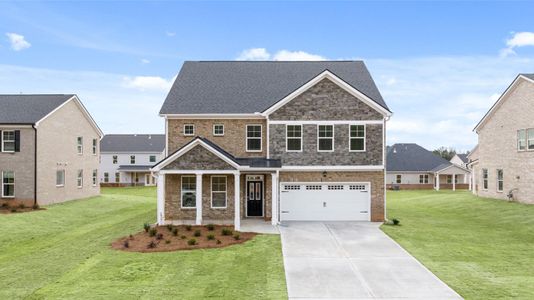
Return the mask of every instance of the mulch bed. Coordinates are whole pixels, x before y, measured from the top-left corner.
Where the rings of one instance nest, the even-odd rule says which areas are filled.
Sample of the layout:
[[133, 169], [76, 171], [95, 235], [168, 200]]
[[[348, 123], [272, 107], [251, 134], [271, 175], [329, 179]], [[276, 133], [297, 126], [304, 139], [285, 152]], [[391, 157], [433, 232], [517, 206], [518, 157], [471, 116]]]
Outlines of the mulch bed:
[[[130, 252], [164, 252], [182, 250], [204, 249], [209, 248], [220, 248], [236, 244], [243, 243], [253, 238], [258, 233], [244, 232], [234, 232], [232, 226], [214, 225], [213, 230], [209, 230], [206, 226], [190, 226], [190, 230], [187, 230], [189, 226], [183, 225], [177, 226], [152, 226], [148, 232], [144, 230], [138, 233], [118, 239], [111, 244], [112, 248]], [[223, 235], [222, 232], [224, 228], [232, 231], [231, 235]], [[187, 244], [192, 238], [197, 242], [193, 245]], [[214, 240], [208, 240], [208, 235], [214, 235]], [[155, 229], [157, 233], [151, 236], [150, 231]], [[200, 236], [194, 236], [197, 230], [200, 231]], [[176, 236], [172, 231], [177, 231]]]
[[19, 213], [30, 212], [34, 211], [45, 210], [45, 208], [38, 208], [34, 209], [31, 207], [26, 207], [22, 208], [17, 206], [18, 207], [0, 207], [0, 214], [10, 214]]

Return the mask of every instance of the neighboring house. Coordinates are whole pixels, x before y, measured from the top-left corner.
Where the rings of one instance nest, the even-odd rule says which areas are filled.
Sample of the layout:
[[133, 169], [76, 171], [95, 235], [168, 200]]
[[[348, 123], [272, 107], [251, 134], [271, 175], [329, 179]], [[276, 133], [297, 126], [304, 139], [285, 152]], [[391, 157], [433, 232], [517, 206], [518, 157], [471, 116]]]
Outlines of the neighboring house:
[[463, 168], [467, 168], [468, 166], [469, 159], [468, 158], [468, 154], [455, 154], [455, 155], [450, 161], [451, 163], [461, 167]]
[[158, 178], [158, 195], [157, 218], [159, 225], [170, 222], [199, 224], [208, 222], [232, 224], [239, 230], [242, 218], [261, 218], [274, 224], [287, 220], [352, 220], [383, 221], [385, 216], [384, 147], [386, 121], [391, 113], [362, 61], [309, 62], [185, 62], [160, 111], [160, 115], [165, 118], [168, 156], [152, 169]]
[[101, 186], [146, 186], [155, 185], [155, 179], [151, 173], [150, 168], [158, 162], [164, 157], [165, 141], [165, 134], [110, 134], [103, 137], [100, 146], [101, 155], [100, 162], [100, 182]]
[[478, 144], [475, 151], [469, 155], [471, 161], [470, 165], [473, 171], [473, 180], [475, 184], [474, 193], [480, 196], [504, 199], [512, 199], [526, 203], [534, 203], [534, 74], [519, 74], [477, 125], [474, 130], [478, 135]]
[[399, 143], [392, 146], [388, 147], [387, 158], [387, 171], [386, 182], [388, 188], [413, 189], [433, 189], [440, 190], [441, 188], [448, 189], [468, 189], [468, 182], [469, 170], [461, 166], [455, 165], [445, 159], [418, 145], [413, 143]]
[[26, 205], [43, 205], [98, 195], [100, 191], [97, 179], [98, 174], [99, 142], [103, 134], [95, 122], [76, 95], [24, 95], [0, 95], [0, 164], [1, 186], [0, 203], [7, 203], [12, 206], [22, 203]]

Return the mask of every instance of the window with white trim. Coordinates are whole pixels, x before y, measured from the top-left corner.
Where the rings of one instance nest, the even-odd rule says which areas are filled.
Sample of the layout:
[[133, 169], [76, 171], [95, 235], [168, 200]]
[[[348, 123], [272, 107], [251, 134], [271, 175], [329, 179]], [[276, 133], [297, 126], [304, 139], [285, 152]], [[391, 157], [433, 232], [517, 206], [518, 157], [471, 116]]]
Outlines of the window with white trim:
[[402, 182], [402, 175], [398, 174], [397, 176], [396, 174], [396, 182], [397, 184], [401, 184]]
[[15, 131], [2, 131], [2, 143], [1, 148], [2, 152], [15, 152]]
[[95, 186], [97, 185], [97, 176], [98, 172], [97, 169], [94, 169], [92, 173], [92, 185]]
[[211, 176], [211, 204], [212, 208], [226, 208], [227, 204], [227, 180], [226, 176]]
[[116, 172], [115, 175], [115, 183], [120, 183], [120, 172]]
[[79, 188], [83, 187], [83, 169], [82, 171], [81, 169], [77, 171], [77, 187]]
[[350, 125], [350, 151], [360, 152], [361, 151], [365, 151], [365, 141], [366, 129], [365, 125]]
[[14, 198], [15, 196], [15, 175], [14, 171], [3, 171], [2, 174], [2, 197], [7, 198]]
[[108, 172], [104, 172], [104, 182], [107, 183], [109, 182], [109, 173]]
[[156, 162], [156, 156], [154, 155], [150, 155], [149, 158], [149, 162], [153, 163]]
[[83, 154], [83, 137], [77, 137], [77, 153], [79, 154]]
[[332, 125], [318, 125], [317, 129], [318, 131], [318, 151], [320, 151], [329, 152], [334, 151], [334, 126]]
[[56, 186], [59, 187], [63, 187], [65, 184], [65, 170], [57, 170], [56, 173]]
[[526, 130], [524, 129], [522, 129], [517, 131], [517, 148], [519, 151], [523, 151], [526, 150]]
[[195, 133], [195, 126], [192, 124], [185, 124], [183, 129], [184, 131], [184, 135], [187, 136], [193, 136]]
[[429, 175], [427, 174], [420, 174], [419, 177], [419, 183], [422, 184], [428, 184], [429, 182]]
[[286, 128], [286, 151], [290, 152], [293, 151], [298, 151], [296, 152], [302, 151], [302, 125], [287, 125]]
[[98, 154], [97, 153], [98, 142], [97, 139], [93, 139], [92, 142], [92, 154], [94, 155]]
[[117, 164], [118, 162], [118, 156], [117, 155], [113, 155], [112, 158], [112, 162], [113, 164]]
[[181, 179], [181, 207], [184, 208], [195, 208], [196, 206], [196, 177], [194, 176], [182, 176]]
[[261, 152], [262, 150], [262, 126], [260, 125], [247, 125], [246, 128], [246, 151], [249, 152]]
[[130, 158], [130, 164], [135, 164], [136, 163], [136, 159], [135, 155], [131, 155]]
[[217, 124], [213, 125], [213, 135], [216, 136], [223, 136], [224, 134], [224, 125], [220, 124]]
[[527, 130], [527, 146], [529, 151], [532, 150], [534, 150], [534, 128], [531, 128]]
[[485, 190], [489, 189], [488, 188], [488, 176], [489, 178], [488, 170], [486, 169], [482, 169], [483, 188]]
[[504, 179], [503, 170], [501, 169], [497, 169], [497, 191], [502, 192], [504, 189]]

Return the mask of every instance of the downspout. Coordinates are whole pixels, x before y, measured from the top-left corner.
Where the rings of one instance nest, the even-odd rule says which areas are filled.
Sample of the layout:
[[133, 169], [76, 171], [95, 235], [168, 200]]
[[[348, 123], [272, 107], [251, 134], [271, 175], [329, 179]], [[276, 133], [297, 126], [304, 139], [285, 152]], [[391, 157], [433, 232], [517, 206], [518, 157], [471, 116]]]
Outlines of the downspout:
[[37, 204], [37, 129], [35, 125], [36, 124], [32, 124], [32, 128], [34, 129], [34, 206], [38, 205]]

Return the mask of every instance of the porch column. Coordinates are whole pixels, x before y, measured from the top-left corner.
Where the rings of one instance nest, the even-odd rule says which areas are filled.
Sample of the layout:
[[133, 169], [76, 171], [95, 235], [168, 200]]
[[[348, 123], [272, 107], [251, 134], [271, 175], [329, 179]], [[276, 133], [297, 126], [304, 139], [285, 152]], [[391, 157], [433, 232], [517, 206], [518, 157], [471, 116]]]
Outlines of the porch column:
[[271, 173], [271, 184], [272, 190], [271, 194], [272, 218], [272, 225], [277, 225], [278, 223], [278, 174], [276, 173]]
[[241, 230], [240, 229], [240, 174], [238, 173], [234, 173], [234, 209], [235, 207], [234, 216], [234, 229], [237, 231]]
[[202, 222], [202, 174], [196, 174], [196, 224], [201, 226]]
[[436, 190], [439, 191], [440, 189], [440, 180], [439, 173], [437, 173], [436, 176]]
[[456, 174], [454, 174], [452, 175], [452, 179], [453, 189], [451, 190], [455, 191], [455, 184], [456, 178]]
[[157, 178], [157, 224], [159, 225], [163, 225], [165, 221], [165, 189], [165, 174], [159, 174]]

